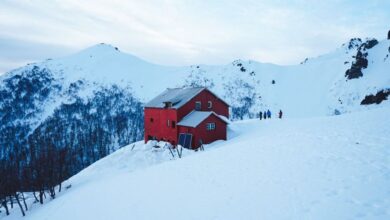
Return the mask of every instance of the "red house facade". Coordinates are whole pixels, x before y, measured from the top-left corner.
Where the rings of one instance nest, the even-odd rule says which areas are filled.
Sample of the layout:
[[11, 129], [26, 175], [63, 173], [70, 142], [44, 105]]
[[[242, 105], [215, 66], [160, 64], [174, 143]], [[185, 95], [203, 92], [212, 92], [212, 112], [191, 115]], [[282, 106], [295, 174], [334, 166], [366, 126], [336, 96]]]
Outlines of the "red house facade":
[[187, 148], [193, 149], [197, 148], [202, 144], [207, 144], [217, 140], [227, 140], [227, 128], [229, 113], [229, 105], [209, 90], [206, 88], [198, 87], [200, 88], [182, 88], [168, 89], [153, 99], [145, 105], [144, 114], [145, 136], [145, 142], [152, 140], [166, 141], [175, 145], [179, 144]]

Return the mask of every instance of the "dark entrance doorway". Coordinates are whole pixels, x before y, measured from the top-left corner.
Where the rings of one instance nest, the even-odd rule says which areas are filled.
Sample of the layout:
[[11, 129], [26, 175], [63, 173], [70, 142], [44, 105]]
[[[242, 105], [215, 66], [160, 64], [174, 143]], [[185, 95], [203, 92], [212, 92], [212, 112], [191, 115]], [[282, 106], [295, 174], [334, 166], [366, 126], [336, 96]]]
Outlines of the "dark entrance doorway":
[[177, 143], [185, 148], [190, 149], [192, 149], [192, 144], [191, 146], [192, 140], [192, 134], [188, 133], [180, 133], [179, 136], [179, 143]]

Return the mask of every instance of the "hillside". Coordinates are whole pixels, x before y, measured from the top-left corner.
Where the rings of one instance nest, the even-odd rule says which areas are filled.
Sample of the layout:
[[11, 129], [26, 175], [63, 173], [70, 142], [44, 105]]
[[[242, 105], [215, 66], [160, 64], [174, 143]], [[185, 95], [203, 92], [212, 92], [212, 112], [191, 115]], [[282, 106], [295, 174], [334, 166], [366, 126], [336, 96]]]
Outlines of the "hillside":
[[65, 184], [73, 184], [71, 188], [54, 200], [41, 207], [32, 209], [26, 219], [75, 219], [258, 219], [389, 219], [390, 215], [390, 157], [390, 126], [389, 107], [332, 117], [318, 117], [303, 119], [269, 120], [265, 121], [249, 120], [231, 123], [228, 141], [216, 143], [206, 147], [206, 152], [196, 152], [179, 160], [160, 163], [169, 159], [169, 153], [159, 150], [150, 151], [143, 157], [136, 152], [144, 152], [149, 147], [140, 143], [130, 145], [97, 162], [69, 180]]
[[[305, 117], [330, 115], [363, 110], [373, 107], [362, 106], [361, 102], [367, 95], [374, 94], [383, 89], [388, 90], [390, 86], [390, 76], [387, 72], [390, 68], [390, 40], [377, 41], [373, 39], [362, 40], [358, 39], [351, 39], [350, 41], [331, 53], [314, 58], [307, 59], [299, 65], [287, 66], [280, 66], [249, 61], [238, 60], [228, 65], [220, 67], [201, 66], [195, 67], [191, 70], [193, 74], [192, 78], [208, 78], [208, 84], [223, 97], [234, 107], [248, 106], [248, 112], [254, 115], [260, 110], [269, 109], [275, 112], [282, 108], [288, 117]], [[360, 77], [348, 78], [346, 72], [353, 68], [362, 72]], [[364, 53], [366, 57], [356, 58], [359, 53]], [[364, 61], [368, 64], [364, 67], [359, 65]], [[371, 47], [365, 46], [371, 42], [375, 42], [370, 44]], [[382, 103], [388, 105], [389, 101]]]

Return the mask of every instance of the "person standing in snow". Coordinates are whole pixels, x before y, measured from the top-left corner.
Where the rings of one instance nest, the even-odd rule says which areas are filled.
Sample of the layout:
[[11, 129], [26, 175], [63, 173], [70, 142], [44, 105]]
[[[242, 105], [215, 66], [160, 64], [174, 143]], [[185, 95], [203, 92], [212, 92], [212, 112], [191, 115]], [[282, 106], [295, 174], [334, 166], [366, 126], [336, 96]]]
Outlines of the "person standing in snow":
[[260, 111], [259, 116], [260, 120], [262, 120], [262, 113], [263, 115], [262, 111]]
[[265, 120], [266, 118], [267, 120], [267, 114], [265, 110], [263, 114]]
[[267, 117], [270, 118], [271, 118], [271, 112], [268, 108], [267, 113]]
[[280, 110], [279, 113], [279, 119], [281, 119], [283, 114], [282, 110]]

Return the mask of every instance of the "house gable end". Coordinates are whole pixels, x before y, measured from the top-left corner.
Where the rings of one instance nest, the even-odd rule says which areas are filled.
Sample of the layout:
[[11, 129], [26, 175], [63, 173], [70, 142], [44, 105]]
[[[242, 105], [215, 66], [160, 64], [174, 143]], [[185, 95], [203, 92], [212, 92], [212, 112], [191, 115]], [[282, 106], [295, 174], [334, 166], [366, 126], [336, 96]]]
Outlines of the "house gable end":
[[218, 120], [223, 123], [227, 125], [228, 123], [224, 120], [219, 117], [219, 116], [214, 113], [210, 115], [199, 123], [195, 128], [197, 129], [201, 126], [203, 122], [211, 118], [216, 118], [214, 119]]
[[226, 121], [214, 112], [203, 112], [193, 111], [182, 119], [177, 125], [180, 126], [196, 128], [206, 120], [210, 119], [210, 117], [215, 118], [216, 118], [225, 124], [228, 124], [228, 122]]
[[[178, 108], [178, 120], [180, 120], [190, 113], [191, 111], [195, 110], [196, 103], [197, 102], [201, 102], [200, 109], [196, 109], [198, 111], [212, 111], [216, 113], [218, 115], [222, 115], [226, 117], [227, 118], [229, 118], [229, 106], [226, 102], [221, 99], [216, 95], [209, 90], [205, 88], [200, 92], [193, 97], [185, 104]], [[211, 101], [212, 103], [211, 108], [208, 108], [208, 102]]]

